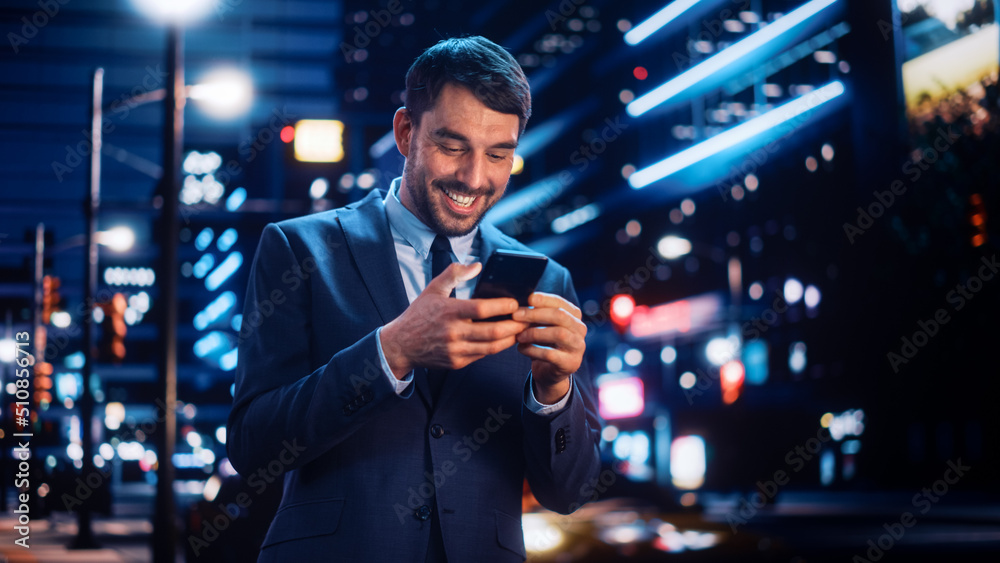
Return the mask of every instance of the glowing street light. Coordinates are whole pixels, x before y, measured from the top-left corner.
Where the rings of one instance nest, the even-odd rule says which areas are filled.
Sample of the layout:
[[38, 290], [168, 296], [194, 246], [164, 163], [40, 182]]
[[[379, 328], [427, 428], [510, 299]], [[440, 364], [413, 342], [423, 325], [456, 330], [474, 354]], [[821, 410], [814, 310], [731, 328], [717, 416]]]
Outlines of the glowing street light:
[[138, 10], [152, 19], [160, 22], [182, 24], [196, 20], [208, 14], [217, 4], [217, 0], [132, 0]]
[[104, 231], [96, 233], [98, 243], [104, 245], [117, 252], [123, 252], [128, 250], [134, 245], [135, 239], [135, 234], [129, 227], [120, 226]]
[[250, 107], [253, 97], [252, 82], [247, 74], [239, 70], [231, 68], [223, 68], [210, 72], [201, 82], [187, 87], [187, 96], [198, 103], [201, 108], [210, 116], [220, 119], [229, 119], [245, 113]]

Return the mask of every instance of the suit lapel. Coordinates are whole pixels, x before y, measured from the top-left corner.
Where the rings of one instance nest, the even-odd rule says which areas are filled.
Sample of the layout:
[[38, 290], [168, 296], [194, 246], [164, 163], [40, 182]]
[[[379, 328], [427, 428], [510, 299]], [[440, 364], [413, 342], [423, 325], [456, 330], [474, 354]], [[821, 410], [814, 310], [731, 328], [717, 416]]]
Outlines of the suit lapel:
[[409, 304], [403, 284], [395, 251], [395, 247], [382, 201], [377, 190], [373, 190], [366, 198], [337, 212], [348, 246], [384, 325], [402, 314]]

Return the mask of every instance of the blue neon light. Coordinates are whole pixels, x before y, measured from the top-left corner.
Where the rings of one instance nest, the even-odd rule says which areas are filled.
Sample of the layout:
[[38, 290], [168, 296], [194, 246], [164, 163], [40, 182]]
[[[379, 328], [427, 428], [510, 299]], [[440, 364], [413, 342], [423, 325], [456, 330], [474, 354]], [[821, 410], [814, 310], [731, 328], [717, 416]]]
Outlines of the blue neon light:
[[213, 291], [225, 282], [243, 263], [243, 255], [238, 251], [234, 251], [226, 257], [226, 259], [210, 274], [205, 278], [205, 286], [209, 291]]
[[193, 265], [192, 272], [197, 279], [203, 279], [216, 263], [214, 257], [210, 254], [205, 254]]
[[241, 205], [247, 200], [247, 193], [244, 187], [238, 187], [229, 195], [226, 201], [225, 206], [227, 210], [232, 212], [238, 210]]
[[196, 329], [203, 330], [220, 318], [236, 305], [236, 296], [234, 292], [230, 291], [226, 291], [210, 303], [201, 311], [195, 315], [193, 323]]
[[205, 251], [211, 243], [214, 237], [214, 231], [210, 227], [206, 227], [198, 234], [195, 240], [195, 247], [200, 251]]
[[648, 167], [633, 173], [628, 180], [631, 187], [639, 189], [673, 174], [709, 157], [713, 156], [791, 120], [800, 115], [829, 102], [845, 92], [844, 85], [839, 81], [835, 81], [825, 86], [795, 99], [756, 118], [752, 119], [669, 157]]
[[743, 58], [760, 49], [795, 27], [809, 19], [839, 0], [813, 0], [791, 12], [712, 57], [629, 103], [626, 107], [627, 113], [633, 117], [637, 117], [677, 96], [708, 78], [721, 79], [725, 70], [727, 76]]
[[220, 368], [226, 371], [230, 371], [236, 368], [238, 357], [238, 348], [233, 348], [232, 350], [222, 355], [219, 359]]
[[193, 347], [194, 354], [199, 358], [203, 358], [210, 354], [218, 348], [225, 344], [227, 341], [223, 333], [216, 331], [212, 331], [197, 341], [196, 341]]
[[629, 45], [636, 45], [678, 17], [698, 3], [701, 0], [677, 0], [670, 3], [647, 19], [634, 27], [630, 31], [625, 34], [624, 39]]
[[236, 241], [238, 237], [236, 230], [232, 228], [227, 228], [218, 238], [217, 243], [217, 247], [220, 251], [225, 252], [229, 250]]

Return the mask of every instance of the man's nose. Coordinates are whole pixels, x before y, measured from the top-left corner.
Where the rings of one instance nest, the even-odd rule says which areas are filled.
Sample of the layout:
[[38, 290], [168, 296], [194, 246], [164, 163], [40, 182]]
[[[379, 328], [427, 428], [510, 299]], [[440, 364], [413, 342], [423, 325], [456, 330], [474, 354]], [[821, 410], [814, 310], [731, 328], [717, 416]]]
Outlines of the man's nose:
[[468, 186], [473, 190], [477, 190], [486, 184], [486, 167], [485, 156], [469, 153], [462, 160], [456, 173], [456, 179]]

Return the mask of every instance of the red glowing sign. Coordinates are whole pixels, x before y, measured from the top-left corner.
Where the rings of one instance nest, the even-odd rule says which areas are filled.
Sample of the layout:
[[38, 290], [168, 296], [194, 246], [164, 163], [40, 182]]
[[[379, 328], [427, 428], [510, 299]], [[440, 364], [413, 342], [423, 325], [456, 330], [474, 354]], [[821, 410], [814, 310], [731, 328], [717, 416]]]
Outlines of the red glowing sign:
[[699, 329], [708, 325], [714, 320], [721, 307], [720, 298], [713, 293], [650, 307], [644, 306], [636, 306], [632, 314], [630, 322], [630, 332], [633, 337], [642, 338], [679, 333], [687, 333], [693, 329]]

